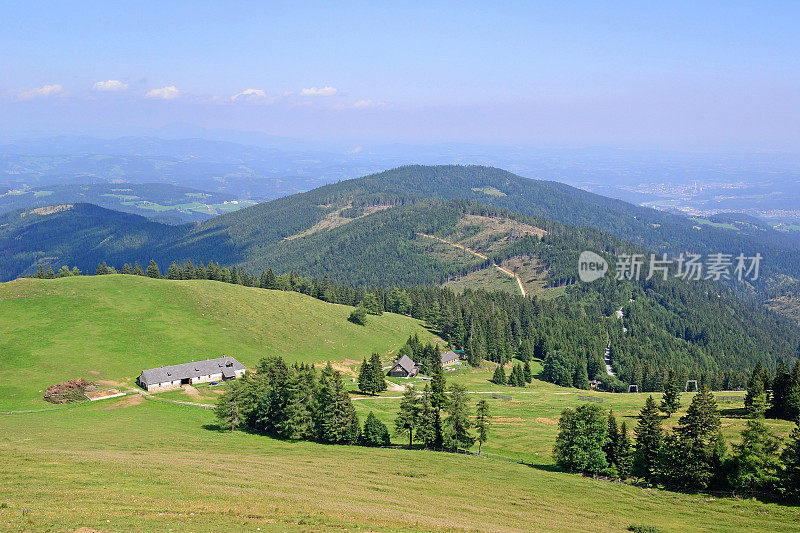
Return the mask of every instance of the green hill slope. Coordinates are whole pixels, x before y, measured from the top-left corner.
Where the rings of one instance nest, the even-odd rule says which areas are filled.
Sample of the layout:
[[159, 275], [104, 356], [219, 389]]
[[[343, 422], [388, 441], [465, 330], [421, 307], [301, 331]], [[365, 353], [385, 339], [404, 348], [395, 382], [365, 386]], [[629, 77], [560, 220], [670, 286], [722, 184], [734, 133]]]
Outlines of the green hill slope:
[[416, 320], [389, 313], [379, 317], [370, 317], [366, 326], [358, 326], [346, 321], [352, 308], [327, 303], [296, 293], [249, 288], [210, 281], [172, 281], [117, 275], [38, 280], [28, 279], [0, 284], [0, 351], [3, 363], [0, 373], [0, 410], [27, 409], [48, 406], [40, 398], [48, 385], [77, 377], [131, 385], [142, 369], [228, 354], [250, 367], [265, 355], [281, 355], [288, 361], [313, 362], [359, 360], [375, 350], [386, 359], [401, 346], [412, 332], [431, 337]]

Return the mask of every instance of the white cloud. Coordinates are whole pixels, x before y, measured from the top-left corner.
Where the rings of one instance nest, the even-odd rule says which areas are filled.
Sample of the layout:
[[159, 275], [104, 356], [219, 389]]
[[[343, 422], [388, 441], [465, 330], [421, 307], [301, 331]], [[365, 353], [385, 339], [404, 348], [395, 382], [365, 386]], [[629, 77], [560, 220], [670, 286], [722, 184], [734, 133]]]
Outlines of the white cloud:
[[19, 94], [19, 98], [23, 100], [53, 95], [63, 92], [63, 87], [58, 84], [53, 84], [31, 89], [26, 91], [21, 91]]
[[235, 102], [238, 101], [260, 102], [273, 100], [269, 98], [264, 90], [258, 89], [248, 88], [232, 97], [231, 100]]
[[161, 88], [152, 90], [146, 93], [147, 98], [173, 99], [180, 96], [180, 91], [174, 86], [168, 86]]
[[93, 89], [97, 91], [105, 91], [109, 92], [116, 91], [123, 91], [128, 89], [128, 84], [117, 80], [109, 80], [105, 81], [99, 81], [94, 84]]
[[382, 107], [386, 105], [382, 102], [371, 100], [359, 100], [353, 103], [353, 108], [367, 108]]
[[300, 95], [305, 96], [332, 96], [338, 93], [338, 90], [335, 88], [330, 86], [326, 86], [321, 88], [314, 87], [301, 89]]

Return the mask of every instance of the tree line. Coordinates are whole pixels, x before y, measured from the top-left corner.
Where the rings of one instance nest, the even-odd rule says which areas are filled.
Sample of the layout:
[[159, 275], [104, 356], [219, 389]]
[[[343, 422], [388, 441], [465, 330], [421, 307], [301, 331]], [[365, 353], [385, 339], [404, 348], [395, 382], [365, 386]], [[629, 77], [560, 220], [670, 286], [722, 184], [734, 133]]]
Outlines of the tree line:
[[553, 451], [553, 456], [558, 466], [567, 471], [595, 475], [604, 475], [626, 479], [630, 477], [647, 482], [682, 490], [716, 490], [774, 498], [779, 497], [800, 503], [800, 420], [784, 444], [764, 423], [764, 410], [753, 409], [741, 434], [741, 442], [733, 446], [733, 452], [729, 455], [721, 430], [720, 415], [712, 392], [703, 387], [694, 397], [685, 415], [680, 418], [673, 431], [665, 431], [662, 427], [662, 416], [651, 395], [640, 412], [632, 441], [625, 422], [618, 428], [615, 417], [596, 404], [583, 404], [574, 409], [568, 408], [562, 412], [559, 422], [559, 431]]

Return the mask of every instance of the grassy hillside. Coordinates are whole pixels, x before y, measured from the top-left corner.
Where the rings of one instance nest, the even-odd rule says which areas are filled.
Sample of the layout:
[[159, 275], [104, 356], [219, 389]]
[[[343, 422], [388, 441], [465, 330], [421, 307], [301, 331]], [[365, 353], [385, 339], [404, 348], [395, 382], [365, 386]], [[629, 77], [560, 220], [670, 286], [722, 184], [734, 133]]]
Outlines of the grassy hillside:
[[[0, 416], [0, 503], [0, 522], [7, 531], [51, 530], [72, 531], [85, 527], [98, 531], [241, 531], [467, 531], [624, 531], [631, 525], [658, 525], [658, 531], [707, 531], [719, 532], [796, 530], [800, 512], [798, 507], [647, 489], [556, 472], [547, 464], [554, 426], [530, 420], [544, 428], [530, 436], [538, 445], [524, 457], [529, 464], [433, 452], [334, 446], [276, 440], [242, 432], [216, 431], [212, 412], [194, 407], [124, 399], [54, 411]], [[528, 434], [515, 417], [528, 417], [521, 412], [496, 421], [496, 432]], [[538, 398], [514, 399], [527, 404], [536, 417]], [[548, 402], [558, 402], [561, 396], [550, 393]]]
[[65, 278], [46, 280], [25, 279], [0, 284], [0, 351], [3, 363], [0, 373], [0, 410], [47, 407], [40, 397], [47, 385], [78, 377], [131, 385], [142, 369], [224, 355], [236, 356], [244, 365], [253, 365], [264, 355], [280, 355], [289, 361], [311, 362], [360, 360], [375, 349], [386, 358], [403, 344], [410, 333], [417, 332], [426, 337], [431, 335], [416, 321], [402, 316], [389, 314], [369, 318], [366, 326], [358, 326], [347, 321], [351, 308], [327, 303], [297, 293], [248, 288], [211, 281], [172, 281], [117, 275]]

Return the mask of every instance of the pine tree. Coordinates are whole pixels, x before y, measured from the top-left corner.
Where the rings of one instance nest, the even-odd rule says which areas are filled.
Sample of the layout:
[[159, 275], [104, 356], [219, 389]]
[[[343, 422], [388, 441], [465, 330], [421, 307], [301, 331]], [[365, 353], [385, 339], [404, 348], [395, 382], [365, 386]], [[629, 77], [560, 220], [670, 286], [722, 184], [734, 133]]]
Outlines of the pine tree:
[[747, 385], [747, 391], [744, 402], [747, 409], [750, 409], [754, 398], [764, 394], [764, 400], [766, 400], [766, 392], [770, 387], [769, 379], [767, 373], [759, 359], [755, 364]]
[[482, 455], [482, 444], [488, 440], [488, 435], [491, 423], [491, 417], [488, 402], [484, 399], [482, 399], [477, 402], [476, 411], [475, 428], [477, 432], [477, 440], [479, 444], [478, 455]]
[[446, 380], [440, 358], [436, 357], [435, 363], [433, 367], [430, 384], [430, 400], [434, 415], [433, 425], [434, 439], [433, 444], [434, 448], [438, 449], [442, 448], [444, 441], [441, 413], [445, 407], [447, 400], [445, 392]]
[[373, 383], [374, 392], [382, 392], [387, 390], [387, 386], [384, 373], [379, 354], [376, 352], [372, 352], [370, 360], [370, 378]]
[[137, 261], [134, 266], [133, 273], [135, 275], [139, 276], [143, 276], [145, 275], [144, 271], [141, 266]]
[[171, 263], [169, 267], [168, 274], [168, 279], [172, 280], [176, 280], [181, 278], [179, 269], [177, 264], [173, 261]]
[[465, 386], [454, 383], [449, 388], [450, 393], [446, 402], [446, 411], [448, 415], [444, 424], [446, 432], [446, 444], [455, 451], [460, 447], [467, 449], [474, 443], [475, 438], [471, 435], [469, 431], [472, 426], [468, 397]]
[[790, 376], [788, 391], [786, 395], [786, 418], [789, 420], [796, 421], [800, 415], [800, 361], [796, 361]]
[[349, 321], [355, 324], [363, 326], [366, 325], [367, 317], [367, 312], [363, 307], [359, 306], [354, 309], [348, 317], [348, 321]]
[[579, 389], [588, 390], [590, 387], [588, 376], [587, 365], [585, 359], [579, 359], [576, 363], [574, 368], [573, 379], [573, 386]]
[[778, 438], [774, 436], [764, 422], [763, 416], [755, 416], [747, 421], [746, 427], [741, 433], [741, 442], [733, 446], [735, 451], [732, 461], [732, 469], [729, 479], [732, 486], [739, 491], [747, 493], [775, 491], [779, 485], [781, 463], [778, 452], [780, 446]]
[[395, 419], [395, 430], [399, 436], [407, 434], [409, 439], [409, 448], [412, 447], [415, 432], [420, 422], [420, 418], [422, 407], [421, 400], [415, 388], [411, 385], [407, 386], [400, 403], [399, 411]]
[[43, 267], [40, 263], [37, 270], [37, 273], [33, 276], [36, 278], [43, 279], [45, 276], [45, 272]]
[[636, 441], [633, 464], [633, 474], [648, 480], [652, 480], [655, 473], [658, 454], [662, 439], [662, 429], [659, 411], [653, 399], [650, 395], [638, 416], [638, 423], [635, 431]]
[[781, 454], [781, 458], [783, 465], [780, 475], [781, 490], [784, 496], [791, 501], [796, 503], [800, 503], [800, 420], [798, 420], [795, 427], [790, 434], [786, 445]]
[[381, 315], [382, 313], [376, 297], [374, 293], [368, 292], [364, 295], [360, 305], [366, 309], [367, 313], [374, 315]]
[[146, 276], [152, 278], [160, 278], [161, 276], [159, 268], [155, 261], [151, 259], [151, 260], [145, 272]]
[[358, 441], [360, 430], [358, 418], [347, 391], [344, 387], [341, 375], [338, 371], [331, 370], [330, 373], [324, 371], [320, 377], [316, 406], [316, 419], [315, 424], [317, 431], [317, 437], [322, 443], [353, 444]]
[[388, 431], [385, 425], [370, 411], [365, 421], [361, 436], [360, 443], [365, 446], [386, 446], [390, 444], [390, 439]]
[[121, 271], [122, 274], [130, 275], [133, 273], [133, 269], [129, 263], [124, 263], [122, 268]]
[[609, 465], [617, 465], [617, 458], [616, 454], [619, 444], [619, 432], [616, 419], [612, 411], [608, 413], [607, 428], [608, 441], [603, 449], [606, 456], [606, 459]]
[[415, 437], [417, 441], [422, 442], [425, 448], [432, 448], [436, 446], [437, 432], [438, 411], [433, 407], [432, 398], [432, 394], [429, 386], [426, 382], [420, 401], [419, 418]]
[[236, 380], [228, 382], [225, 392], [220, 396], [215, 410], [215, 414], [223, 426], [233, 431], [245, 424], [248, 417], [254, 407], [254, 400], [252, 393], [250, 380], [245, 376]]
[[668, 378], [664, 386], [664, 392], [662, 397], [662, 401], [659, 409], [669, 417], [680, 408], [680, 394], [673, 370], [669, 370]]
[[372, 368], [371, 364], [365, 357], [360, 368], [357, 381], [359, 390], [366, 394], [375, 395], [376, 391]]
[[525, 387], [525, 383], [524, 374], [521, 365], [515, 364], [512, 369], [512, 371], [507, 383], [512, 386], [519, 387]]
[[502, 365], [498, 365], [495, 369], [492, 380], [495, 384], [502, 385], [506, 385], [506, 377], [504, 369]]
[[782, 359], [778, 365], [772, 386], [771, 405], [768, 411], [768, 415], [774, 418], [784, 419], [787, 418], [787, 401], [791, 386], [791, 375], [784, 361]]
[[524, 381], [529, 384], [532, 383], [532, 373], [529, 360], [525, 360], [523, 367]]
[[631, 473], [633, 456], [632, 458], [632, 449], [630, 437], [628, 433], [626, 422], [623, 421], [620, 430], [615, 454], [616, 458], [616, 465], [618, 476], [622, 479], [627, 479]]
[[706, 386], [702, 386], [692, 400], [686, 414], [680, 418], [678, 425], [669, 439], [665, 439], [659, 463], [660, 472], [666, 482], [685, 488], [702, 489], [709, 487], [722, 472], [722, 462], [724, 458], [725, 446], [721, 431], [720, 417], [713, 395]]

